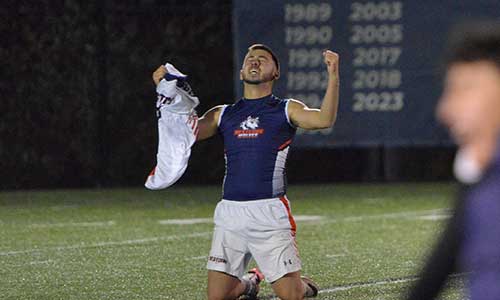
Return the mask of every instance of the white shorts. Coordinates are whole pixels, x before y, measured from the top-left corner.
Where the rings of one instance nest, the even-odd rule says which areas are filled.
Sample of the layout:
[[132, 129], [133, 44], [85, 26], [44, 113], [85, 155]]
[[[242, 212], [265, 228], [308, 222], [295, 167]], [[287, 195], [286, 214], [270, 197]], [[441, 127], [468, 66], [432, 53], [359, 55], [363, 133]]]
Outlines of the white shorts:
[[272, 283], [287, 274], [301, 270], [301, 262], [295, 240], [296, 224], [291, 214], [289, 200], [285, 196], [278, 198], [249, 201], [239, 201], [221, 200], [217, 205], [214, 215], [215, 225], [211, 249], [206, 267], [210, 270], [219, 271], [240, 278], [245, 274], [249, 261], [253, 257], [267, 281]]

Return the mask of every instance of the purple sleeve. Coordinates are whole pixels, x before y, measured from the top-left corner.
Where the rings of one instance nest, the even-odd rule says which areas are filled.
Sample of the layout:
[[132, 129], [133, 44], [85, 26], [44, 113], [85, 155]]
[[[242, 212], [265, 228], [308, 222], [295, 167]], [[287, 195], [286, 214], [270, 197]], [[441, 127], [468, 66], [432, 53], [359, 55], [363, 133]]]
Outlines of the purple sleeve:
[[464, 269], [471, 272], [469, 278], [469, 292], [472, 300], [479, 299], [484, 300], [493, 299], [497, 300], [500, 299], [500, 168], [494, 167], [474, 189], [469, 196], [465, 213], [465, 220], [466, 228], [464, 239], [463, 252], [461, 256], [461, 264]]

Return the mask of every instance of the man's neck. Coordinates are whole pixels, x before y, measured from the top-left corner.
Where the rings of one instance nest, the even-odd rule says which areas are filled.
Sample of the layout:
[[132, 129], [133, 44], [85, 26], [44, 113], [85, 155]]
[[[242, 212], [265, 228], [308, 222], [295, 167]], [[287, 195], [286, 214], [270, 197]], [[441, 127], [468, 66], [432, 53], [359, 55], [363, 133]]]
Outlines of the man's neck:
[[272, 84], [267, 82], [255, 85], [244, 83], [244, 88], [243, 95], [245, 99], [257, 99], [262, 98], [271, 94], [272, 92]]

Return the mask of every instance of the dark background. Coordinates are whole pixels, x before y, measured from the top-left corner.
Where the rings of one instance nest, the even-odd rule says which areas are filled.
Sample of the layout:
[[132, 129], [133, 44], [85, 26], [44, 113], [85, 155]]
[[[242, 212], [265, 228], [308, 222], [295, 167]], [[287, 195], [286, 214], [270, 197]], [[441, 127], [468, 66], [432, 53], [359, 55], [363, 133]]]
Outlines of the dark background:
[[[0, 3], [0, 189], [136, 186], [142, 185], [146, 176], [155, 164], [157, 133], [155, 110], [156, 96], [150, 74], [161, 64], [168, 61], [190, 76], [190, 83], [202, 102], [197, 110], [201, 114], [214, 105], [234, 102], [233, 77], [232, 6], [230, 1], [213, 0], [205, 1], [161, 1], [147, 0], [125, 1], [109, 0], [103, 1], [19, 1], [5, 0]], [[379, 147], [370, 148], [292, 149], [288, 169], [290, 182], [443, 180], [451, 178], [451, 166], [454, 150], [452, 146], [432, 147]], [[180, 183], [221, 183], [225, 171], [221, 138], [217, 138], [197, 143], [193, 150], [189, 167]]]

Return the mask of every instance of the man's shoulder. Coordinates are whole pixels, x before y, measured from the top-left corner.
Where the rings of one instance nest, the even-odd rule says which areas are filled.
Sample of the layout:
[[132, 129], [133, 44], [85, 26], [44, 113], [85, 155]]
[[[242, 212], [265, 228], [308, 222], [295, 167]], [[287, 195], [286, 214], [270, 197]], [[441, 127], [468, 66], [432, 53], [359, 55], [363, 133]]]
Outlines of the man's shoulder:
[[223, 113], [236, 110], [242, 106], [242, 102], [241, 99], [239, 100], [237, 100], [233, 103], [228, 103], [221, 105], [220, 106], [220, 110], [225, 112]]
[[220, 104], [222, 105], [217, 105], [209, 109], [206, 113], [207, 114], [218, 114], [224, 109], [226, 105], [224, 104]]
[[288, 99], [288, 110], [291, 111], [299, 109], [301, 110], [307, 107], [302, 101], [295, 99]]

